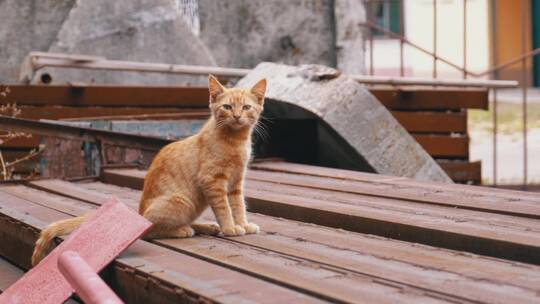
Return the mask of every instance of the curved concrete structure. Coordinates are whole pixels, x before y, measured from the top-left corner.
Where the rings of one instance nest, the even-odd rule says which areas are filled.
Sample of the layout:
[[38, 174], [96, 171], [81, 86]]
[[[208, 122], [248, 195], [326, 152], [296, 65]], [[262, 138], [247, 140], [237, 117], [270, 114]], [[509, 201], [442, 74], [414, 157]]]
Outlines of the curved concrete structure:
[[268, 82], [266, 97], [267, 102], [265, 114], [274, 118], [285, 119], [318, 119], [316, 147], [305, 147], [305, 149], [317, 149], [319, 164], [329, 166], [375, 172], [382, 174], [414, 178], [418, 180], [452, 182], [439, 166], [394, 118], [388, 110], [362, 85], [334, 69], [317, 65], [307, 65], [296, 67], [272, 63], [261, 63], [236, 84], [240, 87], [249, 87], [262, 78], [266, 78]]

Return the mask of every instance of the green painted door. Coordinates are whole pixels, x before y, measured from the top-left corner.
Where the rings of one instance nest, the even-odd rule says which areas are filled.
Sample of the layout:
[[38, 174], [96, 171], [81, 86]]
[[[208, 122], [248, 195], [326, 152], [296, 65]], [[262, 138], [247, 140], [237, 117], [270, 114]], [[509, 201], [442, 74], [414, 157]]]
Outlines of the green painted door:
[[[532, 36], [532, 49], [540, 48], [540, 0], [531, 0], [531, 4]], [[540, 55], [533, 56], [533, 67], [532, 65], [533, 73], [534, 87], [540, 87]]]

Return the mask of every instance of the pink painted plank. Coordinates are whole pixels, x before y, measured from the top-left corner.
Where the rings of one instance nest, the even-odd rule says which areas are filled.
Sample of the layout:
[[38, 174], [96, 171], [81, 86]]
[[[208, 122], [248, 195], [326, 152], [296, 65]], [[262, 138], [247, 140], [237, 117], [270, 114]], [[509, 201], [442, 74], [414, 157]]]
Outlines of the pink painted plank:
[[148, 229], [152, 224], [113, 197], [105, 204], [94, 212], [81, 227], [75, 231], [36, 266], [27, 273], [19, 280], [0, 295], [0, 303], [20, 304], [55, 304], [62, 303], [71, 296], [74, 290], [59, 270], [57, 266], [58, 258], [63, 252], [70, 250], [78, 252], [83, 259], [97, 272], [101, 270]]
[[79, 297], [87, 304], [123, 304], [123, 301], [119, 299], [117, 295], [106, 284], [85, 260], [76, 252], [69, 250], [63, 252], [58, 259], [58, 268], [73, 288]]

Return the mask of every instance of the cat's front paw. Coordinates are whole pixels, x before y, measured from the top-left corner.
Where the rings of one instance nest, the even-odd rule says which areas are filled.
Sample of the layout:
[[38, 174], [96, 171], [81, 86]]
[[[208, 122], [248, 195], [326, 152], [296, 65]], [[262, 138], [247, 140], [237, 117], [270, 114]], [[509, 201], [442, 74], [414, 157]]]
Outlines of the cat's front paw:
[[255, 234], [259, 233], [260, 229], [258, 225], [254, 223], [247, 223], [242, 225], [247, 235], [248, 234]]
[[235, 226], [231, 226], [223, 228], [222, 229], [222, 233], [226, 236], [241, 236], [246, 234], [246, 232], [244, 228], [242, 226], [238, 225], [233, 225]]

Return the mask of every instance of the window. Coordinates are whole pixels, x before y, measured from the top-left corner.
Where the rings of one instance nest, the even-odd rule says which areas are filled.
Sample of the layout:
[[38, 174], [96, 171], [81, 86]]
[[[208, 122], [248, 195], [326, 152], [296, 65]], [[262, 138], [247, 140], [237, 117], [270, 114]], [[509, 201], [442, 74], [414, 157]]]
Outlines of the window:
[[[397, 34], [401, 34], [403, 32], [401, 19], [403, 15], [402, 12], [403, 8], [402, 4], [402, 0], [370, 0], [369, 5], [368, 12], [370, 12], [370, 18], [373, 23], [382, 28], [386, 30]], [[389, 37], [386, 33], [372, 28], [372, 35], [376, 37]]]

